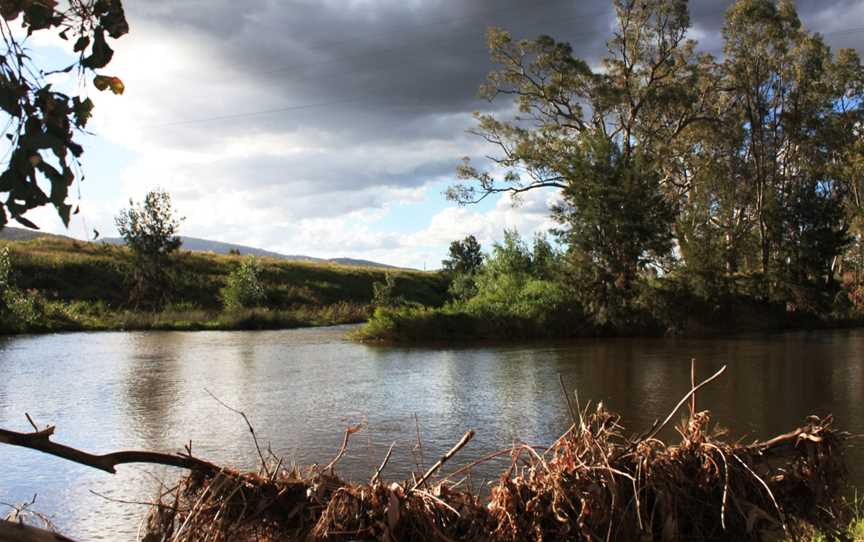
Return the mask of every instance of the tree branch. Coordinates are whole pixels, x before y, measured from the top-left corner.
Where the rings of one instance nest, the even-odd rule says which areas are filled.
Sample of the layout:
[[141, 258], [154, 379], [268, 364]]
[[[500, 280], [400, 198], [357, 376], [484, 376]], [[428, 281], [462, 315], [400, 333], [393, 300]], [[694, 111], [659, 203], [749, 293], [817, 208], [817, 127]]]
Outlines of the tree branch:
[[50, 426], [44, 430], [27, 433], [21, 433], [0, 428], [0, 444], [7, 444], [31, 449], [114, 474], [116, 465], [132, 463], [147, 463], [164, 465], [212, 474], [223, 470], [215, 464], [184, 454], [170, 454], [146, 451], [121, 451], [100, 455], [91, 454], [50, 440], [55, 430], [54, 426]]

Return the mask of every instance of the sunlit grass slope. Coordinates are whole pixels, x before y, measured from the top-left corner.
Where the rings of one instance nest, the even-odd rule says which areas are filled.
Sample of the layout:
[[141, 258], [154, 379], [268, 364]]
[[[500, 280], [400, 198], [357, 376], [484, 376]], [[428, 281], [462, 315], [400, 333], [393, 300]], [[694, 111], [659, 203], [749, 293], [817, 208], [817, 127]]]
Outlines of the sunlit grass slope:
[[397, 294], [412, 302], [433, 306], [442, 305], [446, 294], [446, 282], [439, 274], [409, 270], [396, 270], [263, 258], [259, 258], [262, 280], [267, 295], [264, 307], [227, 313], [223, 311], [219, 293], [232, 270], [236, 269], [243, 257], [184, 251], [177, 255], [172, 265], [175, 287], [171, 304], [158, 313], [139, 311], [128, 303], [129, 278], [133, 264], [128, 250], [124, 247], [47, 238], [29, 241], [0, 242], [0, 246], [8, 246], [12, 257], [14, 281], [17, 287], [38, 298], [46, 310], [45, 321], [16, 331], [45, 331], [71, 329], [256, 329], [357, 322], [365, 320], [371, 312], [370, 302], [373, 295], [373, 283], [383, 280], [388, 271], [396, 276]]

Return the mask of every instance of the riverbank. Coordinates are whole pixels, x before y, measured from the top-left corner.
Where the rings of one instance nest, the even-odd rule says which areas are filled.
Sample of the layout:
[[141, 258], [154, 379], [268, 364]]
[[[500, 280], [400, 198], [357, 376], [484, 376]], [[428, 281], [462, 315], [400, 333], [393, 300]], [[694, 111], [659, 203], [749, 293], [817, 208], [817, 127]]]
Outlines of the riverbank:
[[362, 342], [394, 344], [457, 342], [519, 341], [523, 340], [667, 336], [697, 338], [716, 337], [746, 333], [777, 333], [786, 331], [842, 329], [864, 327], [864, 318], [828, 314], [823, 316], [799, 312], [788, 312], [784, 306], [743, 300], [733, 307], [712, 311], [679, 307], [680, 318], [670, 321], [648, 315], [623, 325], [599, 324], [587, 317], [576, 308], [551, 310], [545, 313], [527, 316], [478, 310], [456, 304], [449, 304], [442, 307], [407, 307], [377, 308], [364, 326], [352, 333], [352, 338]]
[[264, 257], [258, 258], [261, 283], [267, 297], [260, 308], [223, 310], [220, 290], [225, 287], [229, 274], [240, 265], [243, 256], [182, 251], [173, 259], [170, 270], [174, 285], [168, 304], [156, 312], [130, 306], [128, 296], [132, 265], [131, 255], [125, 247], [56, 239], [0, 242], [0, 248], [9, 247], [14, 286], [22, 292], [21, 317], [4, 319], [0, 324], [0, 334], [67, 331], [144, 330], [212, 330], [277, 329], [364, 322], [372, 313], [373, 284], [384, 281], [387, 273], [395, 277], [395, 294], [410, 302], [427, 306], [440, 306], [446, 298], [446, 280], [437, 273], [284, 260]]

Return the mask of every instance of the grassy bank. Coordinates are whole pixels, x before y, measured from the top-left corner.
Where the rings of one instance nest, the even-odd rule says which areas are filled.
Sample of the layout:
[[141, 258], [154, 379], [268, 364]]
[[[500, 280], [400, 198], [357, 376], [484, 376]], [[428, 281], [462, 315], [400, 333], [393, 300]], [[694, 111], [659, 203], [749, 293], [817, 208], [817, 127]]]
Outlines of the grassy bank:
[[[806, 310], [788, 303], [761, 299], [747, 292], [746, 287], [737, 287], [734, 293], [718, 296], [705, 296], [683, 285], [673, 277], [646, 282], [630, 307], [611, 313], [598, 314], [580, 303], [578, 294], [548, 283], [542, 285], [546, 295], [532, 295], [530, 285], [496, 299], [480, 295], [466, 301], [451, 301], [440, 307], [383, 307], [376, 309], [366, 325], [353, 334], [360, 341], [389, 343], [566, 338], [667, 335], [697, 337], [753, 332], [774, 332], [802, 329], [829, 329], [864, 325], [864, 317], [854, 309], [845, 305], [835, 310], [833, 300], [826, 300], [819, 310]], [[746, 276], [741, 282], [753, 280]]]
[[266, 296], [261, 308], [224, 311], [220, 295], [230, 273], [238, 267], [243, 257], [181, 251], [173, 260], [170, 270], [174, 284], [170, 303], [158, 312], [141, 310], [129, 304], [128, 293], [133, 263], [129, 252], [125, 247], [52, 239], [3, 242], [0, 247], [9, 247], [13, 269], [13, 283], [24, 295], [22, 311], [30, 318], [6, 318], [0, 325], [0, 331], [7, 333], [86, 330], [205, 329], [270, 329], [361, 322], [370, 317], [374, 283], [384, 281], [387, 272], [395, 276], [396, 293], [410, 302], [430, 306], [441, 306], [446, 296], [446, 282], [438, 274], [406, 270], [395, 270], [259, 258], [260, 277]]

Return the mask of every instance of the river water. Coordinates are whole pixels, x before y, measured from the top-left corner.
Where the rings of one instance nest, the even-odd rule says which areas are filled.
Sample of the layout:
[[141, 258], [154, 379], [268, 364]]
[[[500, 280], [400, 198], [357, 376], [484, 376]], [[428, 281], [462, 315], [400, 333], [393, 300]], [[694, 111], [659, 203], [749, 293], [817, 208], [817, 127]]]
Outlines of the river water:
[[[393, 480], [407, 477], [421, 459], [416, 446], [418, 425], [424, 463], [428, 466], [471, 428], [477, 437], [443, 470], [447, 471], [519, 441], [549, 445], [569, 424], [558, 375], [585, 400], [600, 401], [623, 416], [623, 424], [635, 434], [666, 414], [688, 390], [690, 358], [696, 358], [698, 374], [704, 378], [728, 364], [726, 374], [699, 393], [697, 407], [711, 409], [714, 420], [745, 439], [764, 438], [796, 428], [808, 414], [834, 413], [837, 427], [864, 434], [864, 330], [798, 333], [713, 339], [614, 339], [461, 347], [449, 346], [400, 348], [360, 345], [344, 339], [349, 326], [269, 332], [162, 332], [61, 334], [0, 339], [0, 428], [28, 431], [25, 411], [40, 425], [56, 425], [55, 441], [97, 453], [136, 448], [173, 452], [191, 440], [194, 453], [218, 463], [255, 468], [257, 455], [242, 418], [221, 406], [208, 392], [248, 415], [262, 444], [297, 464], [326, 463], [337, 453], [346, 426], [364, 422], [366, 428], [355, 434], [337, 472], [351, 479], [368, 479], [392, 441], [398, 444], [384, 476]], [[112, 475], [29, 450], [0, 445], [0, 503], [23, 503], [38, 495], [33, 508], [51, 517], [62, 532], [80, 540], [134, 540], [146, 507], [109, 501], [95, 494], [131, 501], [152, 500], [161, 480], [169, 482], [178, 475], [174, 469], [134, 465], [122, 466]], [[864, 451], [850, 449], [851, 484], [864, 486]], [[472, 480], [477, 487], [500, 472], [504, 465], [492, 462], [479, 469]]]

